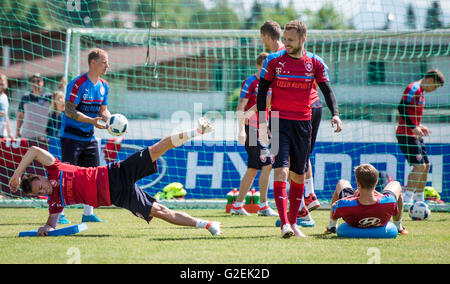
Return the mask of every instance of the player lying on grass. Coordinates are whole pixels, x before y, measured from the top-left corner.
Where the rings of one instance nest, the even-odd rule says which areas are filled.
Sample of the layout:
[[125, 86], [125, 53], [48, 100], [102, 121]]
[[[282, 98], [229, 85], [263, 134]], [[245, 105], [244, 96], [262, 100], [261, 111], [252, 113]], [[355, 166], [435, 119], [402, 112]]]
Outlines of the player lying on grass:
[[407, 235], [408, 233], [401, 223], [403, 207], [402, 189], [400, 183], [396, 181], [389, 182], [380, 194], [376, 189], [378, 183], [379, 175], [378, 171], [371, 164], [363, 164], [355, 168], [355, 173], [357, 189], [353, 189], [348, 181], [344, 180], [339, 180], [332, 198], [332, 203], [330, 221], [326, 229], [325, 234], [336, 233], [336, 226], [339, 218], [343, 218], [346, 223], [351, 226], [361, 228], [379, 227], [387, 224], [392, 216], [393, 222], [396, 226], [400, 234]]
[[[155, 144], [137, 152], [122, 161], [113, 162], [106, 166], [92, 167], [86, 168], [63, 163], [48, 152], [38, 147], [31, 147], [24, 156], [9, 182], [9, 186], [14, 193], [21, 187], [24, 192], [33, 196], [48, 195], [49, 217], [46, 224], [38, 230], [38, 235], [43, 236], [48, 235], [48, 231], [55, 230], [60, 212], [65, 206], [75, 204], [87, 204], [95, 207], [113, 205], [130, 210], [134, 215], [142, 218], [148, 222], [154, 217], [159, 218], [176, 225], [206, 228], [213, 235], [221, 234], [219, 222], [203, 220], [192, 217], [186, 213], [171, 210], [164, 206], [157, 203], [155, 199], [142, 190], [136, 183], [140, 179], [157, 172], [157, 159], [169, 150], [177, 147], [196, 136], [213, 131], [213, 127], [206, 119], [200, 118], [198, 128], [165, 137]], [[35, 159], [45, 167], [47, 173], [47, 177], [29, 174], [22, 176], [26, 169]]]

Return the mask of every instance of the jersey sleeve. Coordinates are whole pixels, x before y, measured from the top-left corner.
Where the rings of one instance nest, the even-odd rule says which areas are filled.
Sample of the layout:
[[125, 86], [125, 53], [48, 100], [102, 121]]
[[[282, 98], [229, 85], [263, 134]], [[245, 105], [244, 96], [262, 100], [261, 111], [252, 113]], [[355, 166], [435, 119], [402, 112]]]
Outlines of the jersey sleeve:
[[109, 85], [105, 80], [104, 84], [105, 92], [103, 100], [102, 105], [107, 105], [108, 103], [109, 86]]
[[332, 212], [331, 217], [333, 220], [337, 220], [343, 216], [340, 215], [339, 208], [338, 204], [339, 200], [337, 201], [336, 202], [332, 204]]
[[72, 102], [76, 104], [79, 104], [81, 100], [81, 96], [79, 96], [79, 93], [81, 89], [80, 86], [79, 86], [74, 83], [76, 83], [74, 79], [73, 81], [68, 84], [66, 94], [65, 100], [68, 101]]
[[273, 80], [275, 75], [274, 62], [275, 61], [273, 57], [271, 56], [270, 56], [266, 58], [263, 64], [262, 70], [259, 76], [267, 81], [271, 81]]
[[251, 83], [250, 81], [249, 83], [249, 79], [246, 79], [242, 84], [241, 88], [240, 97], [241, 98], [247, 98], [247, 99], [249, 98], [249, 94], [250, 94], [249, 90]]
[[408, 85], [410, 86], [406, 87], [403, 93], [403, 101], [407, 104], [412, 104], [414, 101], [414, 97], [418, 90], [418, 84], [414, 84], [412, 85]]
[[318, 56], [316, 56], [314, 57], [315, 61], [315, 68], [316, 70], [315, 75], [315, 79], [317, 83], [328, 82], [330, 81], [329, 78], [327, 67], [324, 62], [323, 59]]

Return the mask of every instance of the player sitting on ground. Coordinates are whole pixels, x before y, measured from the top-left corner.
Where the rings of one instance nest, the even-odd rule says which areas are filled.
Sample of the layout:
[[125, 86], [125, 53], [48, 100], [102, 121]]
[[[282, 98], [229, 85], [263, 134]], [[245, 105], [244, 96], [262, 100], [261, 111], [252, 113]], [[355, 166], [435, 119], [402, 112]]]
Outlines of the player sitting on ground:
[[[9, 186], [14, 193], [21, 187], [24, 192], [33, 196], [42, 195], [48, 195], [49, 212], [50, 214], [46, 224], [38, 230], [38, 235], [48, 235], [48, 231], [54, 230], [60, 214], [65, 206], [75, 204], [87, 204], [94, 207], [115, 205], [129, 210], [136, 216], [141, 217], [149, 223], [154, 216], [176, 225], [207, 228], [212, 235], [220, 235], [220, 223], [194, 218], [183, 212], [173, 211], [158, 203], [135, 183], [140, 179], [157, 172], [157, 159], [169, 150], [177, 147], [196, 136], [213, 131], [213, 127], [206, 119], [200, 118], [198, 128], [169, 136], [164, 138], [157, 143], [131, 155], [123, 161], [113, 162], [106, 166], [92, 167], [88, 168], [76, 166], [61, 162], [48, 152], [38, 147], [31, 147], [26, 153], [10, 180]], [[45, 167], [47, 173], [47, 177], [36, 175], [28, 175], [22, 176], [26, 169], [35, 159]]]
[[386, 225], [392, 216], [399, 233], [406, 236], [408, 233], [401, 223], [403, 206], [402, 188], [399, 182], [393, 181], [387, 184], [381, 193], [376, 191], [379, 174], [377, 170], [370, 164], [363, 164], [355, 168], [355, 174], [357, 186], [356, 190], [352, 188], [349, 182], [345, 180], [339, 180], [332, 198], [332, 203], [330, 221], [326, 229], [325, 234], [336, 233], [336, 226], [339, 218], [343, 218], [346, 223], [351, 226], [361, 228], [380, 227]]

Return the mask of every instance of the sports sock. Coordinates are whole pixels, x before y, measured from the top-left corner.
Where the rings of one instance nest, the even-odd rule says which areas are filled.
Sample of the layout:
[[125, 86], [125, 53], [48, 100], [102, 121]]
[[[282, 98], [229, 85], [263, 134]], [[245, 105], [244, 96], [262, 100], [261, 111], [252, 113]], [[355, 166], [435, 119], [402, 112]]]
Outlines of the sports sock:
[[414, 192], [409, 190], [407, 190], [404, 192], [403, 199], [404, 197], [404, 202], [407, 203], [411, 203], [414, 195]]
[[210, 222], [211, 221], [201, 219], [197, 219], [196, 227], [199, 228], [206, 228], [206, 227]]
[[302, 200], [302, 199], [304, 192], [304, 184], [297, 184], [292, 179], [290, 183], [289, 198], [289, 207], [288, 220], [290, 224], [296, 224], [297, 220], [297, 217]]
[[262, 202], [264, 203], [260, 203], [259, 208], [260, 206], [260, 210], [261, 209], [265, 207], [268, 206], [268, 202]]
[[286, 182], [276, 181], [274, 181], [274, 197], [276, 205], [279, 215], [281, 223], [281, 228], [282, 228], [284, 224], [288, 223], [287, 212], [287, 197], [286, 186]]
[[307, 197], [312, 193], [314, 193], [314, 191], [313, 178], [309, 178], [311, 179], [305, 179], [304, 194], [305, 197]]
[[233, 206], [233, 207], [238, 208], [243, 206], [243, 202], [238, 202], [236, 201]]
[[88, 205], [84, 205], [84, 213], [83, 213], [85, 216], [89, 216], [94, 214], [93, 209], [93, 207]]
[[402, 229], [402, 220], [396, 221], [393, 220], [393, 224], [396, 226], [398, 231], [401, 231]]
[[330, 229], [333, 227], [336, 227], [337, 225], [338, 220], [333, 220], [331, 217], [328, 225], [327, 228]]
[[424, 201], [424, 191], [420, 192], [416, 192], [414, 195], [414, 201]]

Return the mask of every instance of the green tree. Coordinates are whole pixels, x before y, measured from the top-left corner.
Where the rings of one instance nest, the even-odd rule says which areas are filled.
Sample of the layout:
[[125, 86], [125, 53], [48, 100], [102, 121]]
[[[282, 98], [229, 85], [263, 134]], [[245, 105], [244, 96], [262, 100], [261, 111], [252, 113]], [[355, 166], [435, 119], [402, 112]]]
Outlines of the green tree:
[[443, 23], [441, 19], [442, 13], [443, 15], [440, 5], [439, 1], [434, 1], [431, 6], [431, 7], [427, 9], [427, 13], [425, 23], [425, 28], [428, 29], [436, 29], [443, 28]]
[[204, 7], [200, 7], [195, 10], [190, 19], [191, 24], [192, 28], [207, 29], [238, 29], [242, 27], [242, 23], [239, 18], [236, 14], [229, 6], [228, 1], [221, 1], [213, 8], [208, 10]]
[[[282, 5], [278, 2], [276, 3], [274, 7], [267, 8], [263, 8], [263, 19], [269, 19], [278, 22], [281, 26], [282, 27], [286, 24], [292, 20], [298, 19], [301, 17], [300, 16], [297, 12], [292, 1], [291, 0], [287, 7], [282, 7]], [[262, 23], [263, 22], [259, 22], [257, 29]]]
[[343, 15], [337, 11], [332, 3], [326, 3], [315, 13], [308, 9], [306, 9], [304, 13], [308, 15], [308, 19], [310, 19], [309, 23], [308, 28], [313, 29], [327, 29], [331, 30], [340, 29], [348, 29], [352, 28], [350, 24], [346, 23], [346, 21]]

